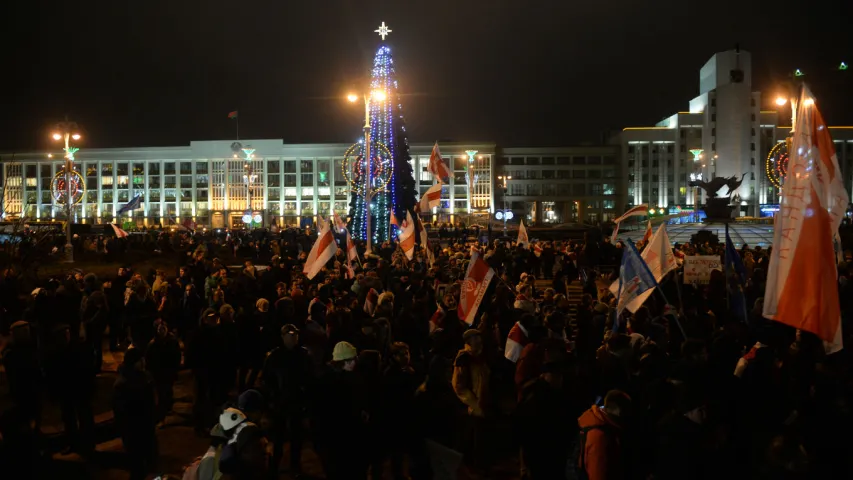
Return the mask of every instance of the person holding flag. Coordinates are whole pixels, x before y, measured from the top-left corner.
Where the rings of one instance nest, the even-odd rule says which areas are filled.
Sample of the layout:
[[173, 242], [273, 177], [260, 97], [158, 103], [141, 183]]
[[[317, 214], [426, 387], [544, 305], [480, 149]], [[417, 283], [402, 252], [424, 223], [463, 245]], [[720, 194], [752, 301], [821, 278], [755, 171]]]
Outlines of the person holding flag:
[[748, 322], [746, 299], [744, 292], [747, 275], [745, 266], [729, 235], [728, 228], [726, 234], [725, 267], [725, 273], [727, 289], [728, 303], [728, 308], [733, 317], [744, 323]]
[[328, 222], [323, 222], [323, 225], [318, 234], [318, 236], [306, 260], [303, 270], [303, 272], [309, 280], [314, 278], [337, 253], [338, 248]]
[[629, 304], [646, 291], [657, 287], [658, 284], [645, 261], [641, 257], [633, 243], [627, 239], [620, 268], [619, 285], [617, 296], [616, 318], [613, 324], [613, 328], [614, 332], [618, 330], [619, 322], [620, 317]]
[[408, 210], [406, 213], [407, 216], [401, 227], [399, 234], [399, 244], [407, 259], [411, 261], [413, 258], [415, 246], [415, 223], [411, 216], [411, 214]]
[[529, 248], [529, 238], [527, 230], [524, 225], [523, 220], [521, 220], [519, 224], [519, 229], [518, 234], [517, 245], [521, 245], [525, 248]]

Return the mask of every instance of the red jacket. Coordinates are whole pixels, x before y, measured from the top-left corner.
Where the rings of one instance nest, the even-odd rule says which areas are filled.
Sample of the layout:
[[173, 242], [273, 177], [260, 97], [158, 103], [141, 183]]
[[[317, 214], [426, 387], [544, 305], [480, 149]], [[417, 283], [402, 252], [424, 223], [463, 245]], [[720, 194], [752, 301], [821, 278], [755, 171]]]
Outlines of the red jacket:
[[590, 409], [583, 413], [578, 420], [580, 429], [596, 426], [605, 426], [605, 428], [593, 428], [588, 430], [584, 447], [581, 453], [589, 480], [606, 480], [622, 478], [621, 457], [622, 453], [619, 436], [621, 428], [618, 424], [605, 414], [600, 407], [593, 405]]

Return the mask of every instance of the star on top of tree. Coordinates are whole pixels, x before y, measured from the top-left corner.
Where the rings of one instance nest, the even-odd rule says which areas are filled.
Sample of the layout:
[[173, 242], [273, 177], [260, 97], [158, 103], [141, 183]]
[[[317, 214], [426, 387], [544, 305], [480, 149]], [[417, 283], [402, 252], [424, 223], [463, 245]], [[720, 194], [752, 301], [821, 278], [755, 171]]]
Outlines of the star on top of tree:
[[379, 28], [376, 30], [374, 32], [379, 34], [383, 41], [384, 41], [386, 36], [388, 36], [388, 34], [392, 33], [392, 30], [386, 26], [385, 22], [383, 21]]

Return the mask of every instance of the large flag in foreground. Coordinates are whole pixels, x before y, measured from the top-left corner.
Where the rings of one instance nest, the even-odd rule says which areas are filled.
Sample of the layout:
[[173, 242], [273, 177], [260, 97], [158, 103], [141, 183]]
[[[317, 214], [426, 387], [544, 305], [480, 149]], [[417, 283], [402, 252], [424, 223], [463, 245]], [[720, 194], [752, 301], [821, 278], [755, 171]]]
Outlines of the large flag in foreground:
[[461, 290], [459, 303], [457, 309], [459, 318], [465, 321], [469, 325], [473, 325], [477, 311], [491, 280], [495, 273], [482, 258], [479, 252], [473, 252]]
[[828, 354], [842, 349], [840, 308], [838, 294], [836, 260], [833, 248], [833, 240], [849, 202], [831, 136], [808, 88], [803, 86], [796, 108], [792, 145], [789, 155], [789, 164], [779, 211], [775, 216], [773, 246], [767, 279], [763, 315], [768, 318], [815, 334], [824, 340]]
[[519, 226], [517, 244], [523, 245], [525, 248], [529, 248], [529, 238], [527, 230], [524, 225], [523, 220], [520, 220]]
[[323, 222], [323, 228], [318, 232], [318, 237], [313, 246], [306, 260], [304, 267], [303, 272], [309, 279], [313, 279], [320, 270], [325, 266], [328, 261], [334, 257], [338, 249], [332, 232], [328, 222]]
[[646, 291], [650, 291], [657, 286], [657, 282], [645, 261], [640, 256], [632, 242], [629, 239], [626, 243], [620, 268], [619, 286], [617, 296], [617, 322], [614, 322], [614, 330], [618, 329], [618, 318], [626, 307]]
[[[677, 268], [677, 261], [673, 252], [669, 238], [665, 228], [665, 224], [661, 224], [656, 232], [651, 238], [648, 245], [642, 252], [641, 257], [646, 263], [656, 282], [660, 282], [665, 275]], [[652, 288], [636, 296], [634, 300], [627, 304], [626, 308], [633, 313], [637, 311], [654, 291]], [[619, 289], [619, 279], [611, 284], [610, 290], [614, 295], [618, 295]]]

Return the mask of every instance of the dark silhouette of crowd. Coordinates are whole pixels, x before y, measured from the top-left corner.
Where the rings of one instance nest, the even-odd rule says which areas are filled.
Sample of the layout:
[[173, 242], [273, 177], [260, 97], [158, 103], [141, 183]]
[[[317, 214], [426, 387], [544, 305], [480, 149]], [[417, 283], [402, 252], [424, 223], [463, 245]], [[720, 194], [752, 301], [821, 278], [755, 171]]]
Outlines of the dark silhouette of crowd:
[[[348, 270], [344, 249], [312, 280], [301, 274], [314, 235], [295, 231], [270, 234], [160, 233], [163, 255], [174, 259], [174, 270], [136, 272], [127, 266], [105, 276], [77, 270], [59, 278], [39, 279], [10, 267], [0, 279], [4, 339], [2, 357], [13, 408], [0, 416], [0, 458], [39, 479], [39, 457], [45, 454], [40, 427], [45, 400], [60, 406], [66, 448], [89, 460], [96, 443], [91, 400], [106, 348], [123, 354], [112, 393], [116, 435], [121, 438], [132, 480], [158, 472], [158, 427], [173, 410], [173, 387], [182, 371], [190, 370], [193, 386], [192, 425], [199, 436], [211, 439], [209, 452], [195, 452], [183, 479], [278, 478], [278, 474], [303, 475], [302, 450], [313, 449], [329, 479], [402, 478], [495, 478], [510, 469], [516, 477], [535, 480], [568, 479], [853, 478], [850, 356], [844, 351], [827, 356], [818, 337], [760, 317], [769, 257], [767, 249], [744, 245], [739, 252], [749, 277], [742, 287], [747, 318], [734, 314], [725, 275], [713, 273], [709, 285], [682, 284], [679, 269], [669, 274], [642, 307], [615, 320], [616, 299], [608, 287], [616, 277], [623, 247], [591, 232], [584, 241], [547, 241], [528, 248], [503, 241], [435, 243], [433, 265], [421, 247], [410, 261], [388, 241], [361, 255], [359, 264]], [[472, 248], [497, 272], [471, 326], [459, 318], [457, 308]], [[845, 340], [850, 340], [853, 262], [838, 265]], [[722, 245], [676, 244], [676, 256], [725, 253]]]

